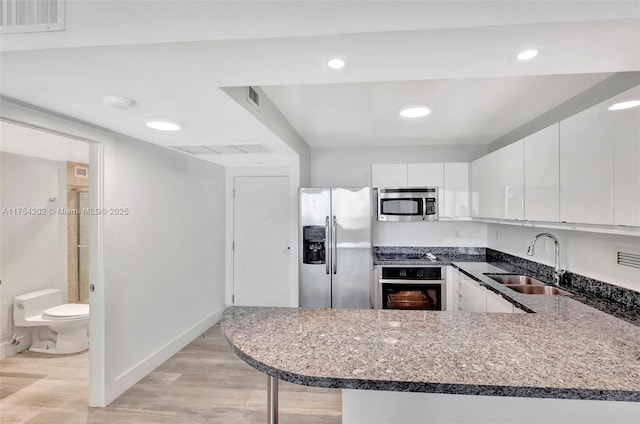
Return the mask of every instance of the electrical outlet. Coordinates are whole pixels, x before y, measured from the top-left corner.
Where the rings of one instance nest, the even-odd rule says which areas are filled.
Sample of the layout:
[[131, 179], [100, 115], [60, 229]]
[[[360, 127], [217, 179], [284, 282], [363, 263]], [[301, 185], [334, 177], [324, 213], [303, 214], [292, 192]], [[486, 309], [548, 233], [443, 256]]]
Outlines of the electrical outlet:
[[499, 240], [497, 241], [501, 240], [501, 232], [500, 230], [496, 230], [496, 240]]

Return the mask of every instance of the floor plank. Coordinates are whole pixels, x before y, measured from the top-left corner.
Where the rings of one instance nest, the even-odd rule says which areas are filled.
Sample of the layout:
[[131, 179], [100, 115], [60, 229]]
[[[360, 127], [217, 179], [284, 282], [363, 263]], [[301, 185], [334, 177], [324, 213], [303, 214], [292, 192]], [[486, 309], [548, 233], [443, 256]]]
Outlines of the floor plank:
[[[0, 361], [0, 422], [4, 424], [159, 424], [180, 423], [201, 424], [208, 423], [241, 424], [266, 423], [267, 377], [240, 360], [229, 348], [221, 333], [219, 325], [215, 325], [204, 334], [175, 355], [105, 408], [88, 408], [88, 353], [58, 356], [25, 352]], [[337, 424], [341, 422], [341, 396], [339, 390], [308, 387], [280, 382], [280, 423]]]

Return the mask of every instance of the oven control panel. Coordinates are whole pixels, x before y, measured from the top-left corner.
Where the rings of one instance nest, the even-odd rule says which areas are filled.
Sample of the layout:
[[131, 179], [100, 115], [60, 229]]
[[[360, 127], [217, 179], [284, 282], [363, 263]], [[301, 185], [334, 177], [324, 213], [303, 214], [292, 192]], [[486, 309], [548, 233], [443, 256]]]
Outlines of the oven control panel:
[[442, 267], [381, 267], [381, 278], [387, 280], [442, 280]]

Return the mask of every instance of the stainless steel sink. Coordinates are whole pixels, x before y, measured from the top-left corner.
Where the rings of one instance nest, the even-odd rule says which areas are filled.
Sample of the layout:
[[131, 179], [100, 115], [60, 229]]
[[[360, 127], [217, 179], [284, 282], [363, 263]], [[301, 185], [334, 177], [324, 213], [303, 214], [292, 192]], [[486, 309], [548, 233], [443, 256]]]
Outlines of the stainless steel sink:
[[510, 285], [506, 287], [508, 287], [511, 289], [524, 294], [537, 294], [552, 295], [571, 296], [572, 294], [564, 290], [551, 286], [542, 286], [520, 285]]
[[504, 285], [509, 288], [520, 293], [527, 294], [561, 295], [562, 296], [571, 296], [572, 294], [566, 291], [553, 286], [544, 285], [545, 283], [532, 277], [524, 275], [506, 274], [493, 274], [487, 273], [485, 275], [497, 282]]
[[515, 285], [538, 286], [543, 286], [546, 284], [541, 281], [531, 277], [523, 275], [516, 275], [494, 274], [484, 274], [501, 284], [508, 285]]

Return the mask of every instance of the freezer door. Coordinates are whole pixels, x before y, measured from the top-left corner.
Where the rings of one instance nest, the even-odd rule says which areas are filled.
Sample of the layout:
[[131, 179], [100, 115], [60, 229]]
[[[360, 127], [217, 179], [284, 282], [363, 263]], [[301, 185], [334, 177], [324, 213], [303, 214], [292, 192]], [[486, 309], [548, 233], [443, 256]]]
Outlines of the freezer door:
[[299, 260], [299, 307], [331, 307], [331, 282], [330, 259], [330, 228], [326, 228], [325, 234], [326, 238], [325, 248], [326, 264], [305, 264], [302, 260], [304, 254], [303, 231], [304, 226], [324, 226], [330, 224], [331, 194], [330, 189], [316, 188], [304, 188], [299, 190], [299, 199], [300, 203], [299, 210], [299, 243], [300, 249]]
[[370, 294], [372, 270], [373, 263], [371, 249], [372, 198], [370, 188], [332, 188], [332, 242], [333, 246], [331, 270], [332, 278], [332, 308], [372, 308]]

